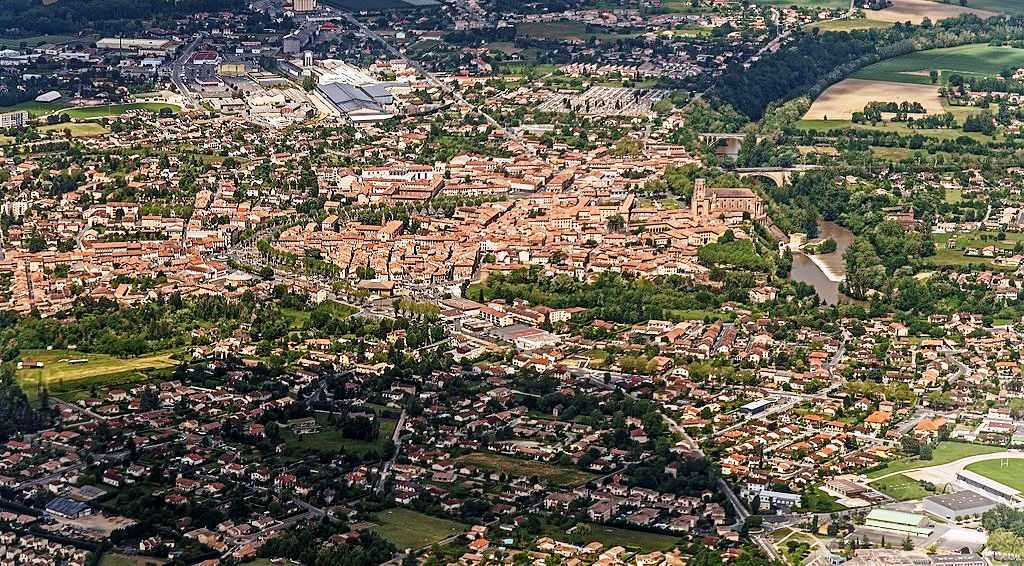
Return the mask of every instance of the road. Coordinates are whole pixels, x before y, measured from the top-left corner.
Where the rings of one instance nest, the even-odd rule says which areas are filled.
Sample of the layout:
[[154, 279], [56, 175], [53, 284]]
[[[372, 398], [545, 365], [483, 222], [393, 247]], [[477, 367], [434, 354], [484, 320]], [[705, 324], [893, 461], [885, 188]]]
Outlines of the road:
[[529, 153], [529, 148], [519, 134], [506, 128], [490, 115], [469, 102], [451, 85], [439, 79], [417, 61], [409, 57], [389, 43], [383, 38], [360, 21], [352, 14], [348, 12], [335, 12], [347, 20], [365, 35], [383, 45], [387, 51], [414, 69], [429, 82], [453, 98], [461, 105], [470, 109], [484, 118], [489, 124], [498, 129], [504, 131], [509, 138], [518, 144], [523, 151]]
[[172, 66], [171, 80], [181, 96], [185, 107], [193, 107], [200, 105], [190, 90], [185, 82], [181, 77], [188, 62], [204, 37], [203, 33], [199, 33], [185, 48], [179, 58], [175, 60]]
[[374, 491], [379, 494], [384, 492], [383, 491], [397, 457], [401, 450], [401, 438], [404, 425], [407, 414], [404, 408], [394, 430], [392, 441], [394, 447], [392, 456], [381, 466], [380, 474]]

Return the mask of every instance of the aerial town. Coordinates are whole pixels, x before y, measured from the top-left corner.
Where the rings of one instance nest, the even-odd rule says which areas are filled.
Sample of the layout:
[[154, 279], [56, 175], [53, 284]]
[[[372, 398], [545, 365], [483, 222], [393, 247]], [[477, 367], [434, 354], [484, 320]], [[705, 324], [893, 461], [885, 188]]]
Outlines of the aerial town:
[[191, 0], [130, 4], [112, 0], [0, 0], [0, 563], [14, 565], [279, 565], [994, 566], [1024, 561], [1024, 7], [994, 0], [812, 0], [732, 2], [727, 0]]

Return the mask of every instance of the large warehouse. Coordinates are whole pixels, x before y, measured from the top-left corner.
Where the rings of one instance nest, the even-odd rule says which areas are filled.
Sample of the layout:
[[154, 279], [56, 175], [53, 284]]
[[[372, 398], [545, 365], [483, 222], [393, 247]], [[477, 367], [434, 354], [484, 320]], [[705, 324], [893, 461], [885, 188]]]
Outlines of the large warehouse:
[[948, 494], [931, 496], [923, 499], [923, 505], [926, 510], [946, 519], [953, 520], [960, 516], [965, 518], [981, 514], [988, 510], [997, 507], [999, 503], [972, 490], [965, 490]]
[[318, 88], [340, 111], [354, 121], [378, 121], [390, 118], [394, 115], [389, 111], [394, 103], [394, 99], [390, 92], [381, 84], [355, 85], [337, 82], [326, 84], [321, 84]]

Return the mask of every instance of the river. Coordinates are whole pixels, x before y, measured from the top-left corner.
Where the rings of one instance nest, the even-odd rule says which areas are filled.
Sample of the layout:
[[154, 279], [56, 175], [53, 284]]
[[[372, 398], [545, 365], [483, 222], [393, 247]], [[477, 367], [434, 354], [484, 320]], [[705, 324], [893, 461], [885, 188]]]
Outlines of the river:
[[819, 297], [828, 305], [833, 305], [842, 300], [847, 301], [851, 300], [840, 293], [839, 285], [845, 278], [846, 269], [843, 254], [855, 238], [854, 234], [847, 229], [833, 222], [825, 221], [818, 221], [819, 234], [818, 238], [823, 239], [830, 238], [836, 241], [837, 247], [835, 253], [811, 257], [799, 251], [794, 252], [792, 267], [789, 275], [791, 280], [806, 283], [814, 287]]

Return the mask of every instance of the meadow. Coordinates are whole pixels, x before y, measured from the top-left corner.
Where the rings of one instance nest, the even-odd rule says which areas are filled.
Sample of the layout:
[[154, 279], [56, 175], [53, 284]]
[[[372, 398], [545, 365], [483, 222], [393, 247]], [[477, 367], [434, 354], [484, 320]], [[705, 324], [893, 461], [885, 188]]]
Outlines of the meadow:
[[534, 476], [558, 486], [567, 487], [579, 485], [598, 477], [594, 474], [573, 468], [540, 462], [520, 459], [493, 453], [478, 452], [459, 457], [460, 462], [473, 465], [483, 469], [498, 472], [504, 472], [518, 476], [528, 477]]
[[939, 83], [946, 83], [951, 74], [960, 74], [966, 76], [994, 76], [1004, 69], [1024, 66], [1024, 49], [1009, 47], [996, 47], [985, 44], [970, 44], [954, 47], [920, 51], [885, 60], [866, 67], [853, 74], [853, 78], [860, 79], [924, 85], [932, 84], [928, 72], [933, 69], [939, 71]]
[[[43, 362], [44, 367], [36, 369], [18, 369], [15, 376], [22, 389], [31, 397], [37, 396], [40, 388], [45, 386], [51, 395], [63, 398], [80, 393], [87, 393], [91, 387], [104, 387], [147, 379], [143, 372], [176, 366], [178, 362], [172, 358], [173, 352], [156, 353], [135, 358], [116, 358], [107, 355], [55, 349], [55, 350], [23, 350], [19, 359]], [[68, 360], [87, 359], [85, 363], [69, 364]]]
[[466, 528], [464, 524], [423, 514], [412, 510], [401, 508], [393, 508], [379, 511], [376, 515], [374, 531], [397, 546], [401, 550], [408, 548], [417, 549], [431, 545], [451, 536], [464, 532]]

